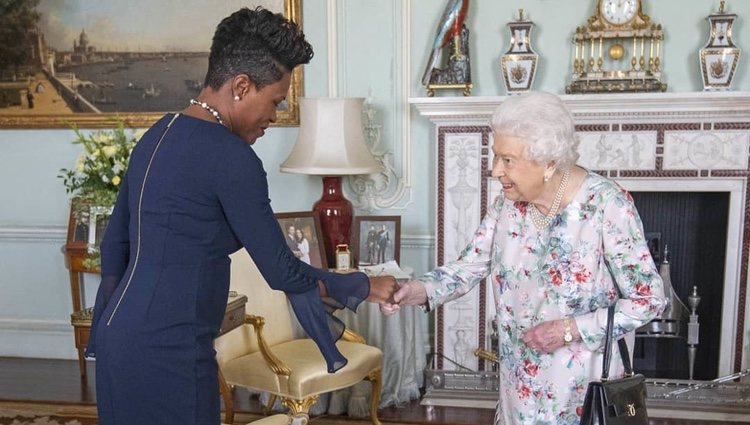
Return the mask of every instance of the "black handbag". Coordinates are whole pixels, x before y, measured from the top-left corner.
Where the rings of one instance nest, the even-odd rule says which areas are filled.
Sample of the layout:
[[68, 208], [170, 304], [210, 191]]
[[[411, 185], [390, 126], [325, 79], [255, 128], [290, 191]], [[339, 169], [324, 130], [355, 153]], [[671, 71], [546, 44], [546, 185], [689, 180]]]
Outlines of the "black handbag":
[[646, 393], [645, 376], [633, 373], [626, 341], [622, 338], [617, 341], [626, 374], [623, 378], [612, 380], [608, 379], [612, 349], [614, 305], [608, 308], [608, 317], [601, 380], [598, 382], [594, 381], [589, 383], [584, 401], [581, 425], [648, 425], [648, 419], [646, 407]]

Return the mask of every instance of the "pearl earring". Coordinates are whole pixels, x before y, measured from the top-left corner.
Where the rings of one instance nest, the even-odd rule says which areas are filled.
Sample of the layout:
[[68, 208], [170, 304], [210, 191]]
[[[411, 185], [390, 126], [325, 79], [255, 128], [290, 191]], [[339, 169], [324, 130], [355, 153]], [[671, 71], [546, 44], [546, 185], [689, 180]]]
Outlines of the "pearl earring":
[[237, 95], [234, 96], [234, 101], [239, 101], [240, 99], [241, 98]]
[[545, 175], [544, 174], [543, 180], [545, 183], [549, 182], [550, 178], [549, 176]]

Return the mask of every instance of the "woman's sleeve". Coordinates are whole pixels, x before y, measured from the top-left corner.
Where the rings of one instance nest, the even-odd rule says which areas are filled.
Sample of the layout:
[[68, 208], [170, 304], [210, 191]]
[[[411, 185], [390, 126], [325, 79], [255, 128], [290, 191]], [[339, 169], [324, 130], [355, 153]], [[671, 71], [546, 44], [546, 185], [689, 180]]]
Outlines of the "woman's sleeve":
[[417, 279], [424, 284], [427, 293], [428, 303], [430, 309], [449, 301], [460, 297], [467, 293], [487, 276], [491, 269], [491, 263], [493, 243], [496, 227], [504, 199], [502, 195], [497, 197], [473, 235], [472, 239], [462, 251], [457, 259], [431, 271]]
[[[266, 175], [259, 158], [250, 148], [238, 154], [223, 155], [221, 167], [217, 167], [216, 178], [216, 192], [228, 221], [236, 236], [250, 254], [262, 275], [271, 288], [285, 292], [300, 323], [307, 333], [317, 344], [328, 363], [329, 372], [333, 372], [346, 364], [346, 360], [339, 352], [334, 343], [344, 332], [344, 324], [331, 314], [332, 310], [345, 307], [355, 311], [357, 306], [369, 296], [369, 280], [364, 273], [338, 274], [316, 269], [297, 258], [289, 248], [272, 210], [268, 193]], [[319, 295], [318, 281], [324, 281], [329, 296], [336, 302], [323, 301]]]
[[121, 280], [128, 266], [130, 254], [129, 225], [128, 178], [127, 173], [122, 180], [113, 211], [108, 221], [104, 236], [100, 245], [100, 263], [101, 278], [95, 302], [90, 335], [85, 354], [89, 357], [95, 357], [96, 347], [95, 343], [97, 324], [101, 320], [101, 316], [117, 286]]
[[[605, 203], [601, 225], [603, 258], [600, 264], [609, 270], [604, 272], [604, 276], [614, 281], [608, 296], [613, 302], [617, 302], [615, 311], [613, 337], [618, 338], [651, 321], [662, 313], [666, 305], [662, 280], [651, 256], [644, 235], [642, 223], [630, 194], [622, 189]], [[592, 350], [600, 349], [603, 343], [607, 318], [607, 309], [605, 305], [591, 313], [576, 317], [576, 322], [583, 341]]]

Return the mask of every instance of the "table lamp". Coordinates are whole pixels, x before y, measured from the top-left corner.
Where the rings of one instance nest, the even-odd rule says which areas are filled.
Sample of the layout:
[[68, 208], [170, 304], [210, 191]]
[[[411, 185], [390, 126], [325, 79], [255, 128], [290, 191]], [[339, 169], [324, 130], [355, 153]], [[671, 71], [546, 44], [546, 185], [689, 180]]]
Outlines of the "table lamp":
[[362, 109], [364, 98], [299, 98], [300, 124], [297, 140], [289, 156], [280, 166], [281, 172], [315, 175], [321, 175], [323, 180], [323, 196], [313, 205], [313, 211], [317, 211], [320, 217], [324, 243], [329, 267], [334, 267], [336, 245], [341, 244], [349, 244], [353, 210], [351, 202], [344, 197], [341, 182], [341, 176], [346, 175], [371, 174], [380, 170], [381, 166], [372, 155], [365, 143], [362, 122]]

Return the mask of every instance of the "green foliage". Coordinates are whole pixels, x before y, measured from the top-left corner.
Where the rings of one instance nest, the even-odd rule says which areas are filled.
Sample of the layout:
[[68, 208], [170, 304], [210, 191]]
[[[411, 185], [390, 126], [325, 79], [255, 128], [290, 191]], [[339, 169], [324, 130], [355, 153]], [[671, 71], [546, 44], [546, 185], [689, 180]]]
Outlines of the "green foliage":
[[141, 135], [139, 134], [129, 135], [120, 120], [116, 128], [109, 130], [100, 130], [86, 134], [73, 127], [77, 138], [72, 142], [83, 146], [83, 151], [72, 169], [62, 168], [58, 177], [62, 179], [67, 192], [93, 205], [110, 206], [114, 204], [122, 180], [132, 151]]
[[40, 14], [36, 10], [39, 0], [0, 0], [0, 70], [19, 67], [27, 61], [33, 34], [40, 18]]

